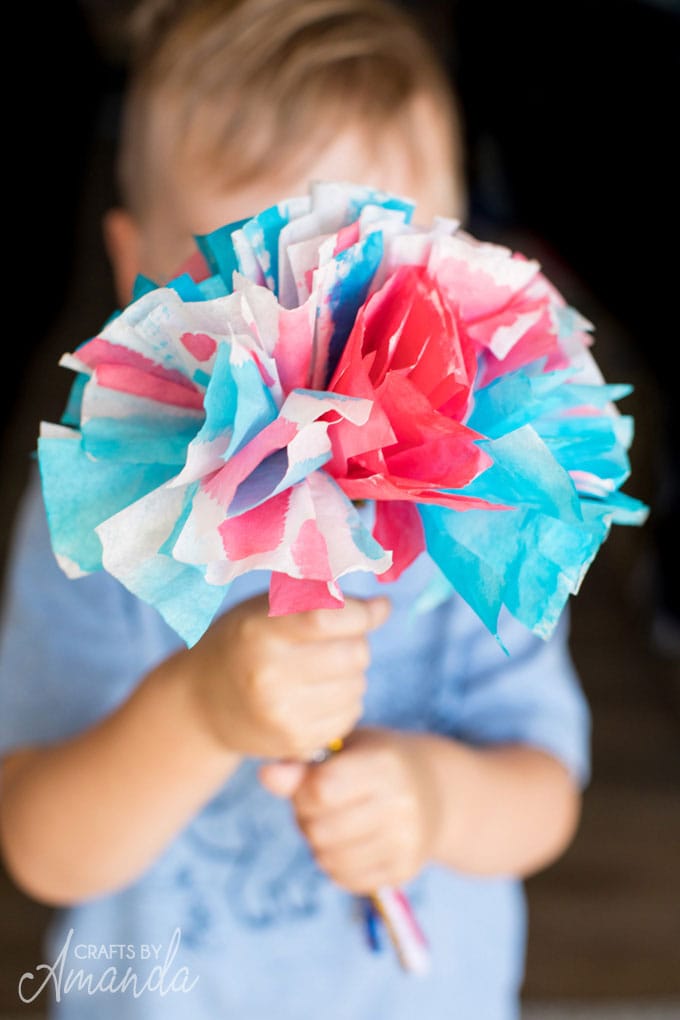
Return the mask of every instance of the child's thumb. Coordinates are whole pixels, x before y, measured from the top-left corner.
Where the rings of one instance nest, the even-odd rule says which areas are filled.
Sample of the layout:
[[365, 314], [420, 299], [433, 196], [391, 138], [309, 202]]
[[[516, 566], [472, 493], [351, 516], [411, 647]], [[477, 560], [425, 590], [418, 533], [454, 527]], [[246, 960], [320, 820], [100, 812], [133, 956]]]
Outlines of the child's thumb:
[[289, 798], [294, 795], [304, 776], [306, 767], [305, 763], [295, 762], [279, 762], [260, 766], [258, 775], [261, 783], [268, 791], [277, 796]]

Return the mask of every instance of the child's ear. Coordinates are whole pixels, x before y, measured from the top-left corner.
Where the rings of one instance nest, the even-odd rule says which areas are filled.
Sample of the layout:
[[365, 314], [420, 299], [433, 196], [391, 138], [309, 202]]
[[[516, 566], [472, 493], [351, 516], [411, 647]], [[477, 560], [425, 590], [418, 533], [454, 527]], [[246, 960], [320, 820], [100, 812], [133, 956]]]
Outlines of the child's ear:
[[124, 208], [113, 208], [104, 214], [103, 225], [104, 244], [112, 267], [117, 297], [122, 308], [131, 301], [134, 282], [140, 270], [141, 256], [141, 235], [139, 226], [133, 216]]

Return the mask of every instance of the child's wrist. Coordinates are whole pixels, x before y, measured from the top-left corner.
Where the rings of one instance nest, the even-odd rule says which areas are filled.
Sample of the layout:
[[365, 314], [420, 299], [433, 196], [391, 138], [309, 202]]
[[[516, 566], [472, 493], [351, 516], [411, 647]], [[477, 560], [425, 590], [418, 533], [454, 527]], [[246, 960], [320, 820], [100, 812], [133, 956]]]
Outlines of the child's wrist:
[[162, 688], [163, 696], [174, 701], [178, 717], [182, 723], [182, 732], [187, 740], [196, 745], [196, 752], [206, 758], [211, 757], [218, 769], [221, 765], [228, 773], [239, 765], [242, 755], [227, 745], [211, 717], [210, 711], [201, 695], [201, 686], [191, 665], [191, 654], [183, 651], [167, 660], [150, 675], [149, 682], [156, 683]]
[[417, 734], [418, 751], [421, 756], [431, 803], [431, 813], [433, 820], [429, 835], [429, 857], [434, 862], [451, 866], [464, 866], [466, 835], [469, 830], [469, 821], [471, 814], [469, 807], [477, 764], [474, 750], [459, 742], [442, 734]]

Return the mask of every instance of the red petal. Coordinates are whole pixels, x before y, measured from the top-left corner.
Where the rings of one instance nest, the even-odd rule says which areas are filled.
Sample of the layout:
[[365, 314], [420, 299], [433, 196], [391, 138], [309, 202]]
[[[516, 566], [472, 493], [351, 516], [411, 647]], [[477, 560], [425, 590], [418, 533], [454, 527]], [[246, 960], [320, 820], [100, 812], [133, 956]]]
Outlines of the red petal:
[[[322, 608], [340, 608], [345, 604], [339, 589], [326, 582], [292, 578], [286, 574], [272, 571], [269, 594], [269, 616], [279, 616], [294, 612], [300, 612]], [[331, 591], [332, 586], [338, 592], [339, 598]]]
[[417, 557], [425, 548], [424, 534], [421, 518], [413, 502], [391, 501], [377, 503], [373, 536], [383, 547], [393, 552], [393, 565], [387, 572], [379, 576], [379, 580], [385, 582], [396, 580], [401, 574]]

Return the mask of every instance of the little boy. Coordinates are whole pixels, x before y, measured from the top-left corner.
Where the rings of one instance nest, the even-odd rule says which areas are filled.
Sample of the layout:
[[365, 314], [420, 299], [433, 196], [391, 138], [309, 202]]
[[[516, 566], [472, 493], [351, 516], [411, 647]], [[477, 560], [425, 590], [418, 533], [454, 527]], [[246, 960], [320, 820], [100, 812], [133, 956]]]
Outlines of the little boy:
[[[410, 624], [409, 608], [432, 568], [423, 556], [396, 582], [383, 587], [369, 574], [346, 578], [346, 608], [269, 619], [263, 577], [246, 576], [234, 584], [218, 619], [192, 651], [184, 648], [158, 615], [105, 574], [67, 581], [52, 557], [37, 481], [33, 480], [19, 518], [0, 646], [1, 843], [8, 868], [28, 894], [59, 907], [48, 936], [49, 976], [22, 979], [24, 999], [45, 982], [55, 1018], [271, 1018], [509, 1020], [517, 1015], [525, 936], [521, 878], [557, 859], [573, 835], [588, 769], [588, 712], [567, 654], [565, 626], [546, 644], [506, 619], [507, 657], [464, 604], [454, 598]], [[400, 12], [377, 0], [199, 0], [175, 5], [148, 24], [133, 72], [120, 151], [124, 207], [108, 214], [105, 231], [121, 301], [127, 303], [138, 271], [162, 283], [193, 252], [192, 237], [306, 190], [310, 178], [353, 180], [417, 199], [416, 219], [461, 214], [464, 203], [455, 105], [428, 46]], [[391, 951], [371, 953], [356, 915], [361, 897], [384, 885], [404, 885], [430, 942], [433, 962], [427, 977], [404, 975]], [[302, 764], [314, 751], [345, 736], [343, 752], [320, 765]]]

